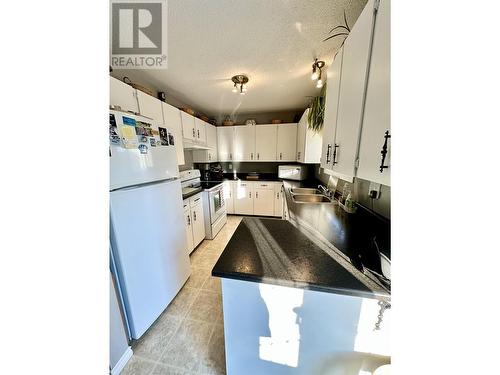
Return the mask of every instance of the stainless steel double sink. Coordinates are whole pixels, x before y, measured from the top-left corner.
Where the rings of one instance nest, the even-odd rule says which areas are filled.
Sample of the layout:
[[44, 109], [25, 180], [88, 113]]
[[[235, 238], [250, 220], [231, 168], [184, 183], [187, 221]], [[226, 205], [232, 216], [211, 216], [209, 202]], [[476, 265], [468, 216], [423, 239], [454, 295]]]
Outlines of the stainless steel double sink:
[[290, 192], [292, 196], [292, 200], [296, 203], [303, 204], [307, 203], [310, 204], [329, 204], [333, 203], [332, 199], [323, 194], [319, 189], [309, 188], [291, 188]]

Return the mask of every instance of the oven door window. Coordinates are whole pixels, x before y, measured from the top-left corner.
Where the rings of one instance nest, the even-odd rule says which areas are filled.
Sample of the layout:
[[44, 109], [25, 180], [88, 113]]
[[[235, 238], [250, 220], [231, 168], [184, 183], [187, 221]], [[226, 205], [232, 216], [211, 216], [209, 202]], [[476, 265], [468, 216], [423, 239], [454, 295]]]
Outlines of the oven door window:
[[222, 189], [213, 194], [212, 198], [213, 202], [214, 211], [217, 212], [222, 208], [224, 204], [223, 197]]

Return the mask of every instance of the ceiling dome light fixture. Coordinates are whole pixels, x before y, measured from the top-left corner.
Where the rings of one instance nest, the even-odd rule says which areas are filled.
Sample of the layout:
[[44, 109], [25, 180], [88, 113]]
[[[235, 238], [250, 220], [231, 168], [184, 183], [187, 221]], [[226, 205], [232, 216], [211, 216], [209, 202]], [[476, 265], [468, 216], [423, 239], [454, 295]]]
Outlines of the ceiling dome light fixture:
[[321, 73], [322, 73], [321, 69], [325, 66], [325, 62], [324, 61], [320, 61], [316, 58], [314, 63], [312, 65], [312, 72], [311, 79], [313, 80], [317, 80], [317, 86], [316, 84], [317, 89], [322, 87], [324, 82], [323, 81], [321, 77]]
[[247, 91], [247, 84], [249, 80], [247, 76], [243, 75], [236, 75], [231, 78], [231, 79], [234, 84], [232, 91], [232, 92], [236, 93], [240, 92], [240, 95], [245, 95]]

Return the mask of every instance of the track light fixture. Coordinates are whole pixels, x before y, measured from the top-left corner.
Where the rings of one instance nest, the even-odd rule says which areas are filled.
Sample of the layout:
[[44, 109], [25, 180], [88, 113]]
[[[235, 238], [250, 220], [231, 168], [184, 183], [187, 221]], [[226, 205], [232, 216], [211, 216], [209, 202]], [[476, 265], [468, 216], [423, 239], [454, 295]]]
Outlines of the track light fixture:
[[312, 72], [311, 79], [313, 80], [317, 80], [316, 88], [320, 88], [323, 86], [324, 82], [322, 78], [322, 71], [321, 69], [325, 66], [325, 62], [324, 61], [320, 61], [318, 61], [317, 57], [312, 65]]
[[245, 95], [247, 91], [247, 84], [249, 80], [247, 76], [243, 75], [236, 75], [231, 78], [231, 79], [234, 84], [232, 91], [232, 92], [236, 93], [240, 92], [240, 95]]

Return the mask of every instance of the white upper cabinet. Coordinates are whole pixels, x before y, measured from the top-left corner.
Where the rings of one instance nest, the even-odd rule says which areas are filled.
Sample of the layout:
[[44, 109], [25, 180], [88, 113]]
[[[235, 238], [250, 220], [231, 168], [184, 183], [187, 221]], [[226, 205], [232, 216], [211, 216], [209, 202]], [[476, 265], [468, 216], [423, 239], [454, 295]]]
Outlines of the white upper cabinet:
[[179, 109], [168, 104], [164, 102], [161, 102], [162, 109], [163, 115], [163, 122], [166, 127], [171, 131], [174, 137], [174, 144], [176, 151], [178, 165], [184, 165], [185, 163], [183, 144], [182, 129], [180, 113]]
[[[357, 176], [363, 179], [390, 186], [390, 155], [391, 145], [390, 138], [386, 137], [386, 131], [390, 136], [390, 17], [390, 0], [381, 0], [377, 13], [373, 39], [372, 51], [368, 81], [359, 155], [359, 167], [357, 171]], [[386, 147], [386, 157], [382, 166], [382, 153], [385, 143]]]
[[256, 161], [255, 148], [255, 131], [256, 125], [246, 125], [242, 126], [234, 126], [234, 143], [233, 147], [234, 153], [234, 161]]
[[344, 44], [342, 68], [335, 141], [337, 147], [335, 162], [332, 166], [332, 171], [344, 180], [352, 181], [355, 173], [355, 162], [358, 150], [358, 143], [362, 118], [362, 114], [370, 46], [374, 15], [374, 0], [369, 0], [351, 31]]
[[206, 129], [207, 147], [208, 147], [216, 151], [217, 151], [217, 131], [216, 126], [207, 123], [206, 125]]
[[209, 149], [207, 150], [193, 150], [193, 161], [199, 163], [209, 163], [218, 161], [217, 144], [217, 130], [215, 126], [207, 123], [205, 123], [207, 143], [206, 144]]
[[277, 139], [277, 125], [255, 125], [255, 151], [254, 160], [261, 161], [276, 161]]
[[137, 89], [137, 96], [139, 107], [139, 113], [144, 116], [148, 117], [154, 120], [158, 123], [163, 123], [162, 102], [156, 98], [145, 93]]
[[233, 161], [233, 151], [234, 129], [236, 127], [230, 126], [223, 127], [216, 127], [217, 137], [217, 141], [218, 161], [222, 161], [225, 162], [229, 161]]
[[323, 136], [321, 162], [321, 167], [328, 171], [332, 170], [333, 161], [336, 154], [335, 139], [339, 98], [341, 79], [343, 48], [341, 48], [336, 55], [334, 60], [327, 73], [328, 81], [326, 92], [326, 99], [324, 117], [324, 122], [322, 136]]
[[181, 119], [183, 135], [184, 140], [188, 141], [189, 142], [194, 142], [196, 137], [195, 122], [195, 117], [183, 111], [180, 111], [181, 115]]
[[321, 152], [322, 144], [322, 137], [321, 133], [317, 133], [314, 131], [309, 129], [307, 116], [308, 118], [309, 109], [306, 109], [299, 122], [297, 132], [297, 154], [296, 161], [303, 163], [320, 163]]
[[206, 132], [206, 127], [207, 123], [202, 120], [198, 118], [194, 118], [195, 124], [195, 132], [196, 130], [195, 137], [195, 142], [199, 144], [206, 145], [207, 141]]
[[[290, 124], [281, 124], [277, 125], [277, 141], [276, 160], [281, 161], [296, 161], [297, 131], [297, 124], [295, 123]], [[257, 143], [259, 140], [257, 138]]]
[[120, 106], [123, 111], [139, 112], [136, 93], [136, 89], [125, 83], [115, 78], [110, 76], [110, 105]]

